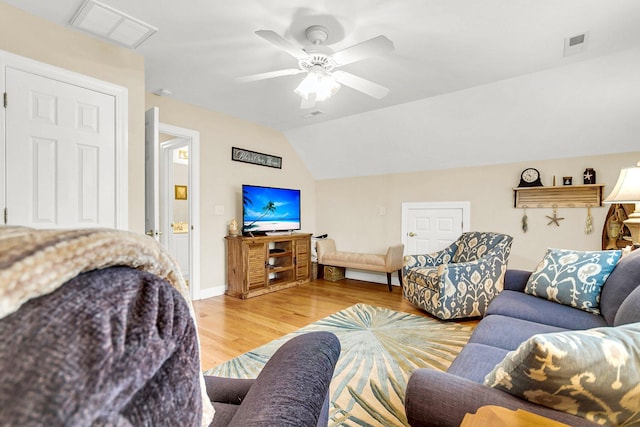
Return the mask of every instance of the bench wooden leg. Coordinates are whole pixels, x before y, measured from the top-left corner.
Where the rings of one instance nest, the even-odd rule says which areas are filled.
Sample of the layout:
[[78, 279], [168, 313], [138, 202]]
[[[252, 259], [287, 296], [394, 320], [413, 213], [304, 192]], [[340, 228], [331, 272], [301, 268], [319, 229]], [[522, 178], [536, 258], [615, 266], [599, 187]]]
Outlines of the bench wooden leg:
[[391, 275], [391, 273], [389, 272], [387, 272], [387, 280], [388, 284], [389, 292], [392, 292]]

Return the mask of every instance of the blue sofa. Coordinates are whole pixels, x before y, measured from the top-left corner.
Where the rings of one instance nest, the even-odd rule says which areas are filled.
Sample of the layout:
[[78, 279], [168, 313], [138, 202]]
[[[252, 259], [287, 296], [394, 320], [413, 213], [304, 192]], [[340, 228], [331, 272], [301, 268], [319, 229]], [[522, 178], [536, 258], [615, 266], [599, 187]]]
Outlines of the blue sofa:
[[636, 250], [621, 259], [606, 280], [600, 295], [600, 314], [595, 314], [524, 293], [524, 289], [531, 272], [519, 270], [508, 270], [505, 277], [504, 290], [491, 303], [485, 315], [477, 326], [468, 343], [459, 354], [446, 372], [424, 369], [413, 371], [407, 386], [405, 405], [408, 420], [411, 426], [459, 426], [466, 413], [474, 413], [481, 407], [487, 405], [498, 405], [512, 410], [523, 409], [574, 426], [595, 425], [587, 419], [535, 404], [498, 389], [483, 385], [485, 377], [504, 359], [507, 354], [534, 335], [573, 330], [583, 330], [600, 327], [615, 327], [640, 322], [640, 250]]

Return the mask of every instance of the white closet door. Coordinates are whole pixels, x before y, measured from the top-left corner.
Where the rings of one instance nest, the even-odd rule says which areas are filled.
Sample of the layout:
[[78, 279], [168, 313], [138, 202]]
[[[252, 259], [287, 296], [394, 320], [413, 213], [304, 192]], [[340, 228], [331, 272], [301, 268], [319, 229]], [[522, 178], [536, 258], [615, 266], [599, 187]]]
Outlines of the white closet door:
[[406, 254], [426, 254], [438, 251], [448, 246], [460, 236], [463, 231], [468, 231], [469, 206], [465, 203], [444, 202], [440, 203], [403, 203], [403, 240]]
[[8, 96], [8, 105], [6, 112], [6, 201], [8, 212], [8, 225], [24, 225], [37, 228], [101, 227], [116, 227], [115, 164], [115, 100], [113, 96], [23, 71], [6, 67], [6, 85]]

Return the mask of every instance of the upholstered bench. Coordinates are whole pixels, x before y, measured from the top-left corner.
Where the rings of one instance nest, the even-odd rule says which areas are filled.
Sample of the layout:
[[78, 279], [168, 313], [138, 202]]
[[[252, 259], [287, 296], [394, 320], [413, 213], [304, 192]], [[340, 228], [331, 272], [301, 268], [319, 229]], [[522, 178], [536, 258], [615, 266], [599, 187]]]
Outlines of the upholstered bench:
[[400, 244], [390, 246], [385, 254], [375, 254], [351, 252], [337, 251], [334, 239], [321, 239], [316, 242], [316, 247], [318, 262], [318, 271], [320, 275], [323, 270], [323, 266], [332, 266], [349, 268], [368, 271], [382, 272], [387, 274], [387, 280], [389, 291], [392, 291], [391, 278], [391, 273], [397, 271], [399, 281], [402, 285], [402, 273], [404, 245]]

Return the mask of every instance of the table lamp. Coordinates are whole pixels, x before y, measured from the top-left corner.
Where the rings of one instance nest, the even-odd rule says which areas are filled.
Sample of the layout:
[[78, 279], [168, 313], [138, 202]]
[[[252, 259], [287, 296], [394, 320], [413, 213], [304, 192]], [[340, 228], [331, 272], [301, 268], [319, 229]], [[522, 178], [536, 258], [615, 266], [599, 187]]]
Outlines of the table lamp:
[[617, 182], [614, 188], [607, 198], [602, 202], [607, 203], [635, 203], [635, 211], [631, 214], [623, 222], [630, 231], [632, 242], [634, 246], [640, 246], [640, 162], [636, 165], [638, 166], [622, 169]]

